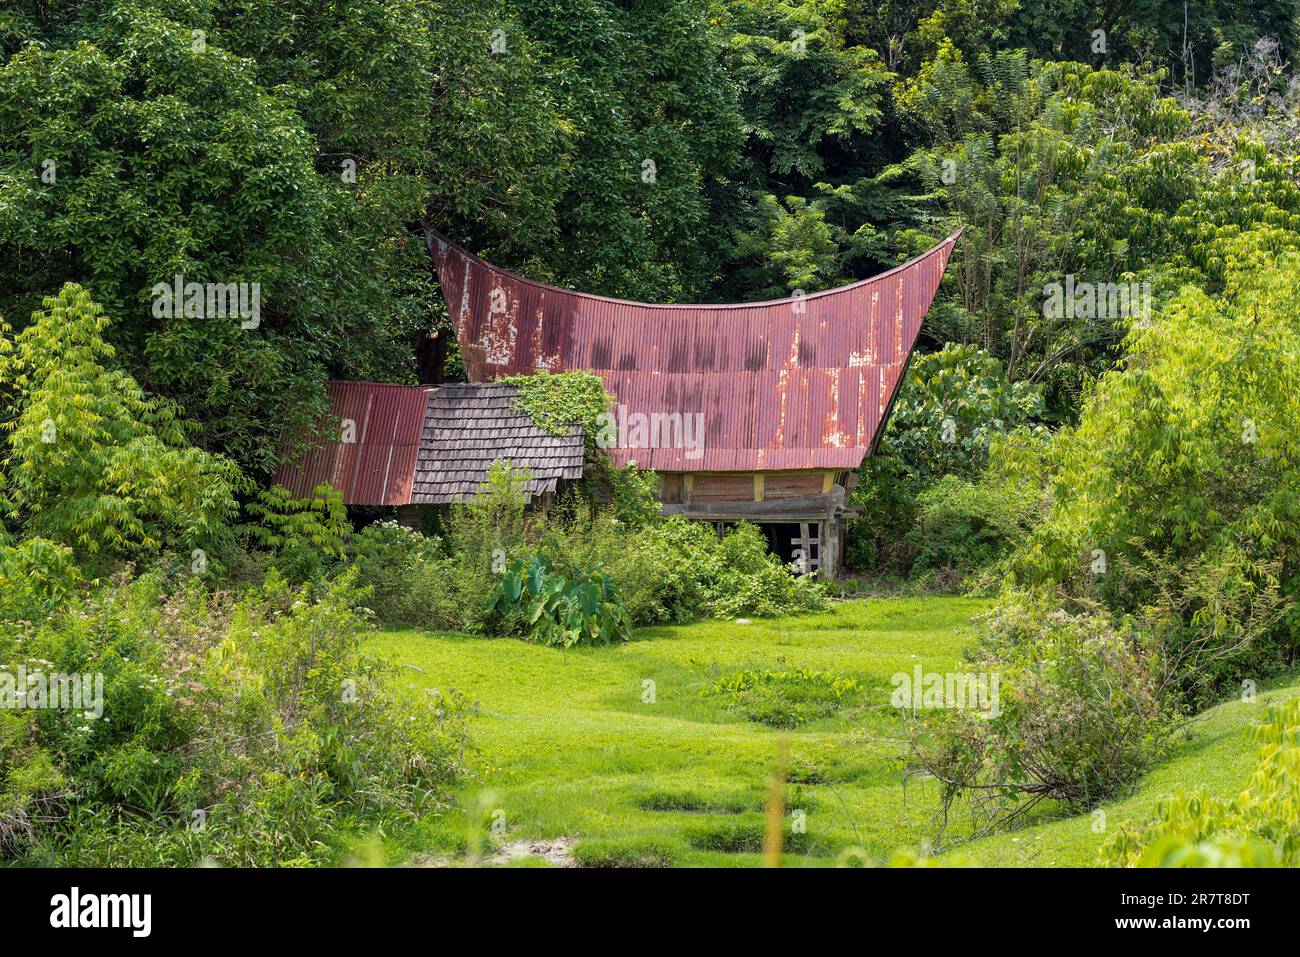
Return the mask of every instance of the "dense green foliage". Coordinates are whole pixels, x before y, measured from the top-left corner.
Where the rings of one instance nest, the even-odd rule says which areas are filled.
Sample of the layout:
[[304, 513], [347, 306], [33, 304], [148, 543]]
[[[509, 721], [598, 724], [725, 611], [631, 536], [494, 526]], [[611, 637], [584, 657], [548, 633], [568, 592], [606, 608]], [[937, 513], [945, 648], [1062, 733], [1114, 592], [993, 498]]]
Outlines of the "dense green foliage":
[[1293, 422], [1300, 369], [1300, 275], [1294, 267], [1300, 235], [1261, 230], [1223, 245], [1231, 268], [1220, 296], [1186, 288], [1143, 327], [1134, 327], [1124, 364], [1100, 378], [1076, 427], [1056, 435], [1046, 463], [1048, 513], [1012, 559], [1016, 579], [1030, 587], [1050, 586], [1075, 599], [1095, 601], [1114, 615], [1140, 614], [1160, 646], [1165, 662], [1162, 681], [1191, 701], [1274, 671], [1296, 659], [1295, 620], [1287, 609], [1295, 597], [1300, 520]]
[[998, 681], [991, 708], [979, 710], [947, 704], [952, 710], [934, 712], [917, 725], [912, 741], [915, 765], [942, 784], [942, 803], [947, 813], [958, 798], [964, 799], [976, 835], [1012, 822], [1046, 799], [1074, 812], [1088, 809], [1128, 788], [1166, 746], [1167, 719], [1150, 680], [1149, 658], [1131, 634], [1117, 632], [1103, 621], [1042, 608], [1004, 607], [987, 622], [989, 632], [978, 649], [974, 664], [979, 674]]
[[454, 696], [397, 691], [396, 667], [359, 651], [360, 619], [346, 581], [316, 595], [301, 593], [274, 576], [240, 600], [206, 593], [195, 578], [179, 589], [156, 573], [68, 604], [37, 623], [8, 620], [1, 634], [3, 661], [32, 673], [102, 675], [102, 701], [84, 713], [27, 708], [0, 710], [0, 858], [70, 865], [193, 865], [206, 860], [228, 865], [307, 864], [329, 860], [356, 829], [436, 808], [461, 763], [463, 706]]
[[104, 341], [109, 319], [86, 291], [70, 284], [46, 303], [22, 332], [10, 339], [7, 326], [0, 325], [0, 381], [8, 385], [0, 400], [0, 426], [7, 436], [0, 465], [0, 504], [8, 520], [33, 537], [43, 537], [71, 548], [82, 558], [104, 554], [118, 558], [158, 550], [181, 552], [212, 545], [225, 535], [236, 513], [235, 493], [241, 481], [232, 462], [191, 446], [185, 423], [172, 404], [146, 395], [130, 375], [109, 366], [115, 351]]
[[991, 475], [976, 483], [950, 474], [917, 495], [917, 514], [914, 525], [906, 534], [905, 544], [916, 553], [912, 565], [913, 576], [919, 579], [927, 573], [938, 578], [944, 574], [971, 575], [995, 568], [1029, 532], [1038, 516], [1035, 489], [1030, 485], [997, 480]]
[[[1079, 423], [1035, 449], [998, 444], [999, 469], [982, 477], [985, 490], [1031, 467], [1042, 514], [1023, 532], [1003, 567], [1008, 576], [993, 629], [979, 659], [984, 669], [1006, 668], [1013, 707], [987, 726], [940, 727], [933, 742], [918, 750], [921, 760], [964, 796], [999, 794], [1005, 802], [988, 812], [990, 821], [1004, 824], [1030, 807], [1043, 794], [1085, 807], [1132, 783], [1158, 747], [1161, 717], [1185, 713], [1294, 665], [1298, 651], [1295, 630], [1297, 536], [1295, 440], [1286, 424], [1295, 414], [1299, 319], [1295, 245], [1300, 235], [1264, 227], [1220, 243], [1228, 267], [1217, 295], [1188, 285], [1146, 321], [1133, 323], [1123, 363], [1100, 378], [1085, 400]], [[1071, 715], [1093, 698], [1079, 678], [1105, 691], [1089, 725], [1067, 722], [1055, 711], [1066, 701]], [[1028, 743], [1039, 737], [1049, 745], [1038, 758], [1031, 787], [1024, 784]], [[1046, 656], [1053, 668], [1018, 673], [1018, 664]], [[1062, 671], [1062, 662], [1091, 660], [1084, 672]], [[1192, 812], [1170, 806], [1173, 817]]]
[[352, 531], [340, 494], [328, 484], [315, 489], [311, 498], [296, 501], [281, 485], [261, 490], [244, 508], [256, 521], [247, 528], [251, 540], [257, 547], [275, 555], [276, 566], [292, 580], [300, 582], [317, 577], [329, 561], [343, 558]]
[[499, 584], [488, 596], [488, 619], [496, 633], [509, 634], [517, 632], [548, 646], [600, 645], [629, 640], [631, 633], [622, 600], [612, 579], [603, 570], [595, 569], [574, 580], [555, 572], [540, 553], [526, 563], [518, 558], [505, 570]]
[[[539, 517], [525, 511], [525, 473], [497, 462], [477, 495], [453, 508], [441, 536], [431, 538], [389, 523], [372, 524], [356, 536], [352, 552], [363, 582], [373, 590], [376, 610], [385, 621], [487, 634], [520, 634], [548, 644], [602, 643], [627, 639], [629, 626], [712, 616], [771, 615], [823, 607], [824, 586], [787, 568], [767, 552], [766, 541], [755, 526], [739, 525], [720, 539], [710, 526], [676, 517], [661, 518], [653, 504], [654, 474], [631, 471], [634, 490], [615, 497], [610, 505], [595, 505], [579, 492], [568, 495]], [[614, 471], [618, 488], [625, 470]]]
[[[197, 449], [171, 403], [148, 395], [117, 364], [106, 315], [85, 291], [69, 283], [18, 335], [0, 337], [5, 452], [0, 471], [6, 530], [0, 543], [0, 857], [28, 862], [75, 864], [308, 864], [333, 860], [362, 829], [394, 823], [438, 807], [461, 768], [463, 705], [455, 697], [413, 697], [395, 690], [395, 667], [359, 652], [365, 593], [354, 588], [355, 571], [330, 579], [323, 574], [353, 536], [337, 492], [324, 486], [314, 499], [298, 503], [280, 488], [259, 492], [245, 509], [252, 522], [239, 526], [236, 497], [247, 485], [231, 460]], [[249, 579], [236, 597], [219, 586], [237, 574]], [[271, 562], [310, 587], [291, 587]], [[131, 564], [148, 569], [133, 580]]]
[[1300, 700], [1292, 699], [1271, 709], [1268, 718], [1256, 730], [1260, 746], [1256, 768], [1245, 789], [1231, 799], [1209, 798], [1198, 791], [1180, 792], [1160, 803], [1153, 819], [1138, 825], [1126, 823], [1109, 839], [1101, 851], [1106, 862], [1114, 866], [1199, 867], [1294, 867], [1300, 864], [1300, 749], [1297, 745], [1297, 733], [1300, 729]]
[[[995, 503], [990, 496], [969, 496], [970, 521], [956, 518], [963, 505], [951, 493], [987, 467], [989, 446], [998, 438], [1020, 430], [1023, 438], [1041, 433], [1042, 388], [1026, 382], [1011, 382], [998, 359], [973, 346], [950, 344], [938, 352], [913, 357], [876, 454], [866, 459], [859, 470], [860, 483], [852, 501], [862, 510], [849, 527], [848, 562], [857, 568], [893, 572], [924, 571], [940, 567], [968, 571], [999, 557], [1024, 500]], [[932, 529], [937, 524], [944, 529], [939, 542]]]
[[[0, 854], [35, 862], [142, 862], [310, 863], [325, 860], [352, 831], [438, 807], [460, 766], [460, 703], [405, 700], [388, 669], [357, 651], [368, 608], [386, 622], [525, 637], [560, 647], [623, 641], [633, 625], [817, 610], [824, 586], [781, 565], [753, 525], [716, 529], [657, 514], [653, 473], [606, 467], [598, 417], [614, 400], [591, 373], [516, 377], [520, 407], [548, 432], [583, 426], [592, 481], [542, 510], [525, 509], [524, 475], [499, 462], [485, 487], [420, 533], [348, 508], [328, 485], [303, 500], [269, 484], [281, 439], [319, 423], [327, 377], [402, 382], [461, 374], [419, 222], [534, 278], [608, 295], [659, 301], [742, 301], [823, 289], [870, 275], [964, 229], [876, 453], [858, 471], [846, 552], [851, 567], [930, 585], [1001, 589], [971, 663], [1004, 681], [1000, 712], [987, 720], [951, 709], [915, 727], [915, 764], [938, 779], [946, 807], [969, 804], [977, 832], [1016, 820], [1044, 801], [1075, 811], [1122, 793], [1167, 746], [1170, 721], [1297, 663], [1300, 485], [1292, 425], [1300, 412], [1300, 88], [1289, 65], [1299, 41], [1294, 0], [1128, 4], [822, 0], [485, 0], [11, 0], [0, 13], [0, 313], [0, 482], [0, 662], [103, 673], [111, 722], [64, 709], [0, 712]], [[1282, 724], [1272, 725], [1275, 748], [1241, 802], [1210, 806], [1176, 798], [1158, 823], [1115, 844], [1116, 860], [1289, 860]], [[831, 714], [848, 691], [823, 672], [750, 668], [720, 691], [757, 720], [785, 727]], [[703, 829], [699, 845], [749, 847], [758, 834], [747, 824]], [[176, 826], [202, 810], [206, 830]]]

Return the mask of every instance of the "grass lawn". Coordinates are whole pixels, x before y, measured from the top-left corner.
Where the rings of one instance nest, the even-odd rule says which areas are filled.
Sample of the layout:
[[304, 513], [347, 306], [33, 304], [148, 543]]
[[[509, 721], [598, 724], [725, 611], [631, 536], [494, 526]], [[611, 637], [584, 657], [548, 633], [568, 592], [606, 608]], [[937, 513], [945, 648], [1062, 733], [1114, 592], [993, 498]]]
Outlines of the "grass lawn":
[[[935, 792], [930, 782], [902, 781], [904, 718], [887, 704], [895, 672], [960, 670], [960, 652], [972, 637], [971, 617], [985, 607], [977, 599], [921, 597], [844, 602], [827, 613], [741, 624], [723, 621], [644, 629], [627, 646], [563, 651], [520, 642], [403, 630], [377, 633], [368, 648], [420, 669], [407, 672], [413, 685], [460, 689], [480, 706], [471, 723], [475, 775], [458, 793], [459, 810], [427, 820], [388, 850], [393, 854], [452, 861], [493, 844], [488, 828], [494, 823], [508, 845], [555, 839], [580, 863], [732, 866], [759, 863], [767, 782], [783, 748], [788, 769], [787, 865], [826, 865], [851, 856], [880, 861], [898, 848], [919, 846], [930, 834]], [[1227, 703], [1205, 717], [1172, 757], [1146, 778], [1135, 795], [1106, 808], [1111, 822], [1145, 813], [1159, 796], [1182, 782], [1229, 794], [1245, 784], [1253, 758], [1244, 732], [1267, 700], [1300, 691], [1295, 682], [1288, 689], [1263, 692], [1255, 705]], [[840, 711], [785, 732], [748, 719], [720, 696], [702, 693], [741, 669], [813, 669], [857, 680], [858, 689]], [[978, 864], [1094, 864], [1100, 839], [1086, 816], [1042, 823], [964, 846], [958, 851]], [[805, 831], [790, 828], [800, 811]], [[544, 863], [540, 857], [524, 857], [517, 864]]]

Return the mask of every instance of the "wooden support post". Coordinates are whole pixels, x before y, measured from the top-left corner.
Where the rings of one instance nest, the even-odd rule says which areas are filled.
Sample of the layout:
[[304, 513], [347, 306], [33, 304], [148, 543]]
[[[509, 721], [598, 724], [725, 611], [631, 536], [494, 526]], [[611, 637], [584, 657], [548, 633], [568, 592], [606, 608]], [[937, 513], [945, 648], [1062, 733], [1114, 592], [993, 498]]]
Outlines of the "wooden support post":
[[761, 473], [755, 473], [753, 476], [753, 500], [756, 502], [762, 502], [764, 499], [764, 475]]
[[803, 574], [811, 574], [818, 569], [820, 561], [820, 554], [819, 539], [811, 537], [809, 521], [799, 523], [800, 531], [800, 537], [791, 540], [791, 544], [796, 547], [796, 560], [800, 565]]
[[843, 538], [842, 531], [843, 519], [836, 517], [819, 522], [819, 570], [822, 578], [829, 579], [837, 577], [840, 559], [840, 550]]

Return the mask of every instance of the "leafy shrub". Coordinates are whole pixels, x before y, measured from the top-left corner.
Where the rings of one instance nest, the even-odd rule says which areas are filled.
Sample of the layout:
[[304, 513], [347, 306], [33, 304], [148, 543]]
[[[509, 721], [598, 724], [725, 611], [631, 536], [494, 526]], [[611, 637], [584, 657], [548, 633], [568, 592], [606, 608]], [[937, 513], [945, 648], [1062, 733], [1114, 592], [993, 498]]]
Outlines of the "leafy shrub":
[[525, 487], [530, 474], [525, 470], [512, 468], [508, 462], [499, 461], [490, 465], [485, 482], [472, 497], [451, 507], [448, 523], [447, 546], [460, 571], [473, 577], [482, 587], [478, 595], [486, 594], [492, 583], [490, 578], [500, 574], [502, 558], [516, 557], [525, 551], [528, 531]]
[[128, 584], [118, 581], [38, 622], [0, 629], [2, 659], [61, 673], [100, 673], [103, 677], [103, 716], [52, 709], [5, 709], [0, 717], [0, 851], [7, 859], [71, 865], [194, 864], [206, 858], [230, 865], [321, 863], [357, 827], [399, 820], [439, 807], [462, 763], [464, 704], [453, 695], [408, 693], [398, 685], [399, 668], [360, 652], [359, 599], [348, 574], [313, 599], [272, 572], [263, 586], [236, 603], [224, 595], [208, 596], [196, 580], [171, 595], [156, 571]]
[[623, 589], [629, 613], [637, 623], [682, 622], [711, 615], [712, 585], [721, 573], [717, 534], [706, 524], [673, 516], [645, 527], [634, 535], [623, 539], [609, 563], [611, 573]]
[[635, 606], [645, 621], [681, 621], [710, 616], [726, 618], [742, 615], [769, 616], [825, 608], [825, 588], [812, 577], [798, 575], [768, 552], [765, 539], [757, 527], [744, 522], [729, 529], [720, 541], [709, 525], [673, 516], [645, 528], [641, 533], [624, 541], [625, 557], [610, 564], [619, 581], [629, 580], [636, 593]]
[[446, 579], [451, 577], [450, 562], [442, 553], [439, 541], [427, 537], [392, 520], [370, 523], [354, 536], [350, 544], [351, 565], [356, 569], [358, 586], [369, 590], [369, 604], [380, 621], [397, 624], [438, 626], [444, 618], [456, 619], [454, 615], [445, 615], [447, 591]]
[[622, 469], [611, 469], [609, 475], [611, 490], [611, 502], [615, 518], [626, 527], [634, 529], [642, 528], [652, 523], [659, 516], [660, 506], [657, 500], [659, 486], [659, 476], [652, 471], [641, 471], [635, 462], [630, 462]]
[[219, 705], [253, 739], [279, 727], [285, 729], [287, 748], [275, 757], [288, 761], [287, 769], [321, 777], [328, 785], [330, 797], [355, 813], [414, 810], [450, 782], [458, 770], [463, 737], [460, 701], [437, 692], [406, 693], [395, 679], [403, 673], [395, 666], [361, 651], [364, 618], [355, 610], [365, 595], [355, 592], [352, 573], [339, 578], [316, 601], [308, 601], [270, 576], [262, 591], [237, 605], [221, 644], [209, 654], [202, 671], [209, 693], [204, 704]]
[[912, 573], [941, 570], [967, 575], [991, 567], [1005, 558], [1017, 544], [1027, 536], [1037, 515], [1037, 504], [1033, 495], [1020, 485], [998, 480], [992, 473], [987, 473], [975, 482], [952, 475], [946, 476], [917, 496], [918, 516], [906, 540], [916, 550]]
[[1102, 845], [1102, 859], [1111, 866], [1172, 867], [1300, 867], [1300, 699], [1292, 699], [1271, 708], [1266, 721], [1255, 730], [1261, 745], [1256, 768], [1245, 790], [1232, 799], [1218, 799], [1181, 791], [1159, 802], [1154, 818], [1142, 824], [1124, 823]]
[[889, 452], [904, 459], [912, 473], [924, 478], [936, 479], [951, 474], [972, 476], [985, 466], [989, 448], [995, 437], [1022, 427], [1031, 427], [1044, 411], [1042, 388], [1025, 381], [1011, 382], [998, 358], [972, 345], [948, 343], [938, 352], [913, 356], [885, 433]]
[[[1011, 382], [997, 358], [975, 346], [947, 343], [940, 352], [913, 356], [876, 454], [864, 460], [852, 501], [861, 511], [846, 527], [846, 563], [851, 567], [906, 575], [920, 557], [920, 571], [943, 566], [945, 558], [981, 559], [996, 551], [979, 547], [969, 550], [950, 537], [965, 538], [982, 534], [955, 527], [968, 522], [982, 527], [989, 515], [962, 518], [934, 514], [942, 493], [925, 492], [950, 475], [949, 494], [958, 487], [956, 478], [974, 479], [988, 464], [990, 447], [1005, 435], [1019, 431], [1027, 436], [1042, 433], [1043, 389], [1027, 382]], [[993, 502], [966, 502], [967, 507], [986, 512]], [[949, 539], [930, 543], [930, 532], [948, 533]]]
[[1016, 582], [1029, 587], [1048, 586], [1080, 605], [1099, 603], [1114, 616], [1137, 615], [1161, 641], [1157, 653], [1167, 674], [1163, 683], [1186, 705], [1198, 705], [1245, 677], [1258, 678], [1296, 661], [1298, 618], [1288, 611], [1296, 596], [1295, 557], [1300, 551], [1300, 470], [1296, 466], [1294, 426], [1300, 405], [1300, 271], [1276, 253], [1277, 237], [1262, 229], [1223, 244], [1222, 255], [1231, 266], [1223, 295], [1213, 297], [1189, 286], [1148, 321], [1133, 327], [1124, 364], [1103, 376], [1087, 400], [1077, 427], [1058, 433], [1045, 460], [1047, 514], [1010, 560]]
[[852, 504], [859, 511], [845, 522], [845, 563], [847, 568], [903, 576], [910, 570], [915, 548], [906, 542], [906, 536], [915, 521], [917, 496], [924, 487], [909, 470], [908, 465], [901, 457], [889, 453], [882, 438], [882, 446], [859, 467], [859, 483], [852, 493]]
[[0, 622], [39, 621], [73, 595], [81, 577], [71, 549], [42, 538], [32, 538], [11, 546], [0, 545]]
[[854, 679], [827, 672], [805, 669], [784, 671], [756, 670], [750, 669], [728, 675], [703, 691], [704, 695], [724, 698], [729, 709], [753, 721], [779, 728], [793, 728], [806, 723], [834, 716], [857, 702], [861, 698], [862, 686]]
[[331, 557], [342, 557], [351, 530], [340, 493], [326, 483], [315, 488], [310, 498], [296, 499], [282, 485], [259, 491], [255, 499], [246, 506], [246, 510], [259, 520], [260, 524], [250, 526], [250, 532], [255, 541], [274, 552], [292, 548], [310, 548]]
[[271, 553], [278, 569], [292, 581], [299, 583], [321, 577], [329, 562], [343, 557], [352, 532], [340, 492], [323, 483], [315, 489], [309, 498], [296, 499], [282, 485], [259, 491], [245, 507], [246, 511], [258, 521], [247, 529], [253, 541]]
[[756, 526], [742, 522], [727, 532], [720, 543], [717, 560], [717, 579], [708, 588], [710, 612], [721, 617], [733, 617], [744, 614], [759, 615], [776, 615], [825, 608], [825, 590], [813, 577], [796, 574], [767, 551], [766, 540]]
[[913, 733], [912, 748], [916, 766], [940, 781], [945, 808], [960, 797], [969, 800], [978, 828], [1002, 826], [1049, 798], [1075, 811], [1088, 808], [1130, 786], [1163, 750], [1167, 721], [1158, 698], [1150, 656], [1136, 645], [1131, 634], [1117, 631], [1102, 616], [1072, 616], [1023, 603], [1004, 608], [989, 621], [990, 633], [977, 667], [981, 673], [998, 676], [997, 699], [987, 713], [956, 708], [929, 713]]
[[[504, 628], [507, 633], [532, 634], [537, 621], [548, 631], [540, 640], [568, 643], [558, 615], [568, 617], [603, 594], [598, 603], [618, 609], [619, 624], [611, 620], [598, 641], [619, 640], [631, 625], [719, 616], [782, 614], [824, 607], [824, 587], [810, 577], [797, 576], [767, 552], [764, 538], [753, 525], [738, 525], [719, 540], [711, 526], [679, 517], [659, 518], [653, 498], [655, 475], [630, 468], [613, 474], [626, 481], [625, 494], [609, 507], [596, 506], [577, 492], [563, 497], [543, 514], [525, 511], [523, 488], [527, 476], [503, 462], [494, 464], [483, 487], [470, 499], [451, 508], [443, 539], [427, 538], [389, 522], [370, 525], [348, 543], [362, 584], [372, 588], [374, 608], [383, 621], [480, 633]], [[519, 573], [536, 558], [546, 577], [567, 582], [562, 597], [549, 594], [541, 601], [548, 609], [532, 622], [533, 604], [522, 619], [520, 603], [532, 602], [524, 575], [504, 581], [508, 568]], [[525, 582], [513, 598], [514, 581]]]
[[629, 619], [635, 624], [690, 620], [708, 616], [772, 615], [824, 608], [824, 587], [813, 578], [795, 574], [767, 551], [765, 540], [755, 525], [742, 524], [730, 529], [720, 542], [712, 526], [677, 516], [653, 520], [638, 528], [628, 524], [608, 509], [578, 509], [552, 509], [537, 536], [537, 547], [553, 564], [571, 574], [598, 565], [607, 569], [623, 597]]
[[81, 562], [107, 557], [132, 557], [166, 548], [178, 551], [211, 547], [214, 540], [227, 535], [236, 511], [234, 495], [244, 482], [233, 462], [189, 446], [185, 427], [171, 403], [147, 395], [130, 375], [111, 366], [115, 350], [103, 338], [110, 321], [86, 291], [69, 282], [57, 296], [44, 299], [45, 309], [34, 314], [30, 325], [11, 339], [9, 327], [0, 322], [0, 381], [8, 386], [0, 400], [0, 425], [9, 435], [0, 472], [0, 505], [28, 537], [43, 537], [71, 548]]
[[452, 506], [440, 538], [410, 530], [391, 520], [371, 523], [348, 542], [350, 559], [357, 570], [359, 585], [370, 588], [372, 607], [382, 622], [481, 633], [489, 626], [485, 597], [498, 585], [508, 557], [525, 552], [527, 532], [524, 491], [527, 475], [500, 461], [490, 467], [486, 483], [473, 498]]
[[526, 565], [521, 559], [511, 563], [488, 600], [489, 619], [500, 623], [506, 633], [520, 633], [549, 646], [599, 645], [629, 640], [631, 633], [622, 602], [612, 579], [604, 571], [597, 569], [572, 579], [556, 573], [541, 555], [535, 555]]

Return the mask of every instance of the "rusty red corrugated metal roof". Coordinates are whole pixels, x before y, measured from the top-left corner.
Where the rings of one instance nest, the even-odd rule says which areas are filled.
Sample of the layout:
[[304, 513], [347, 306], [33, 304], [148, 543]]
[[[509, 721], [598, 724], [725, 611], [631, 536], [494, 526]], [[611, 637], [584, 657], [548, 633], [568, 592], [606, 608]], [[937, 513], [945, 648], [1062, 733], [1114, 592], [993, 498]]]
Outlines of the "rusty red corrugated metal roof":
[[638, 445], [631, 429], [619, 431], [618, 447], [610, 450], [616, 465], [635, 459], [641, 467], [670, 472], [856, 468], [872, 447], [960, 232], [920, 256], [875, 277], [832, 290], [768, 302], [720, 305], [656, 305], [607, 298], [538, 283], [494, 266], [454, 244], [426, 225], [426, 234], [470, 380], [476, 382], [539, 371], [590, 370], [600, 375], [617, 399], [621, 421], [635, 423], [659, 414], [670, 425], [702, 416], [703, 449]]
[[342, 421], [338, 436], [318, 436], [314, 445], [299, 459], [279, 466], [273, 481], [299, 497], [306, 497], [319, 485], [326, 482], [342, 493], [344, 504], [399, 505], [409, 503], [418, 451], [422, 435], [428, 396], [428, 388], [368, 382], [330, 381], [327, 386], [331, 414]]

